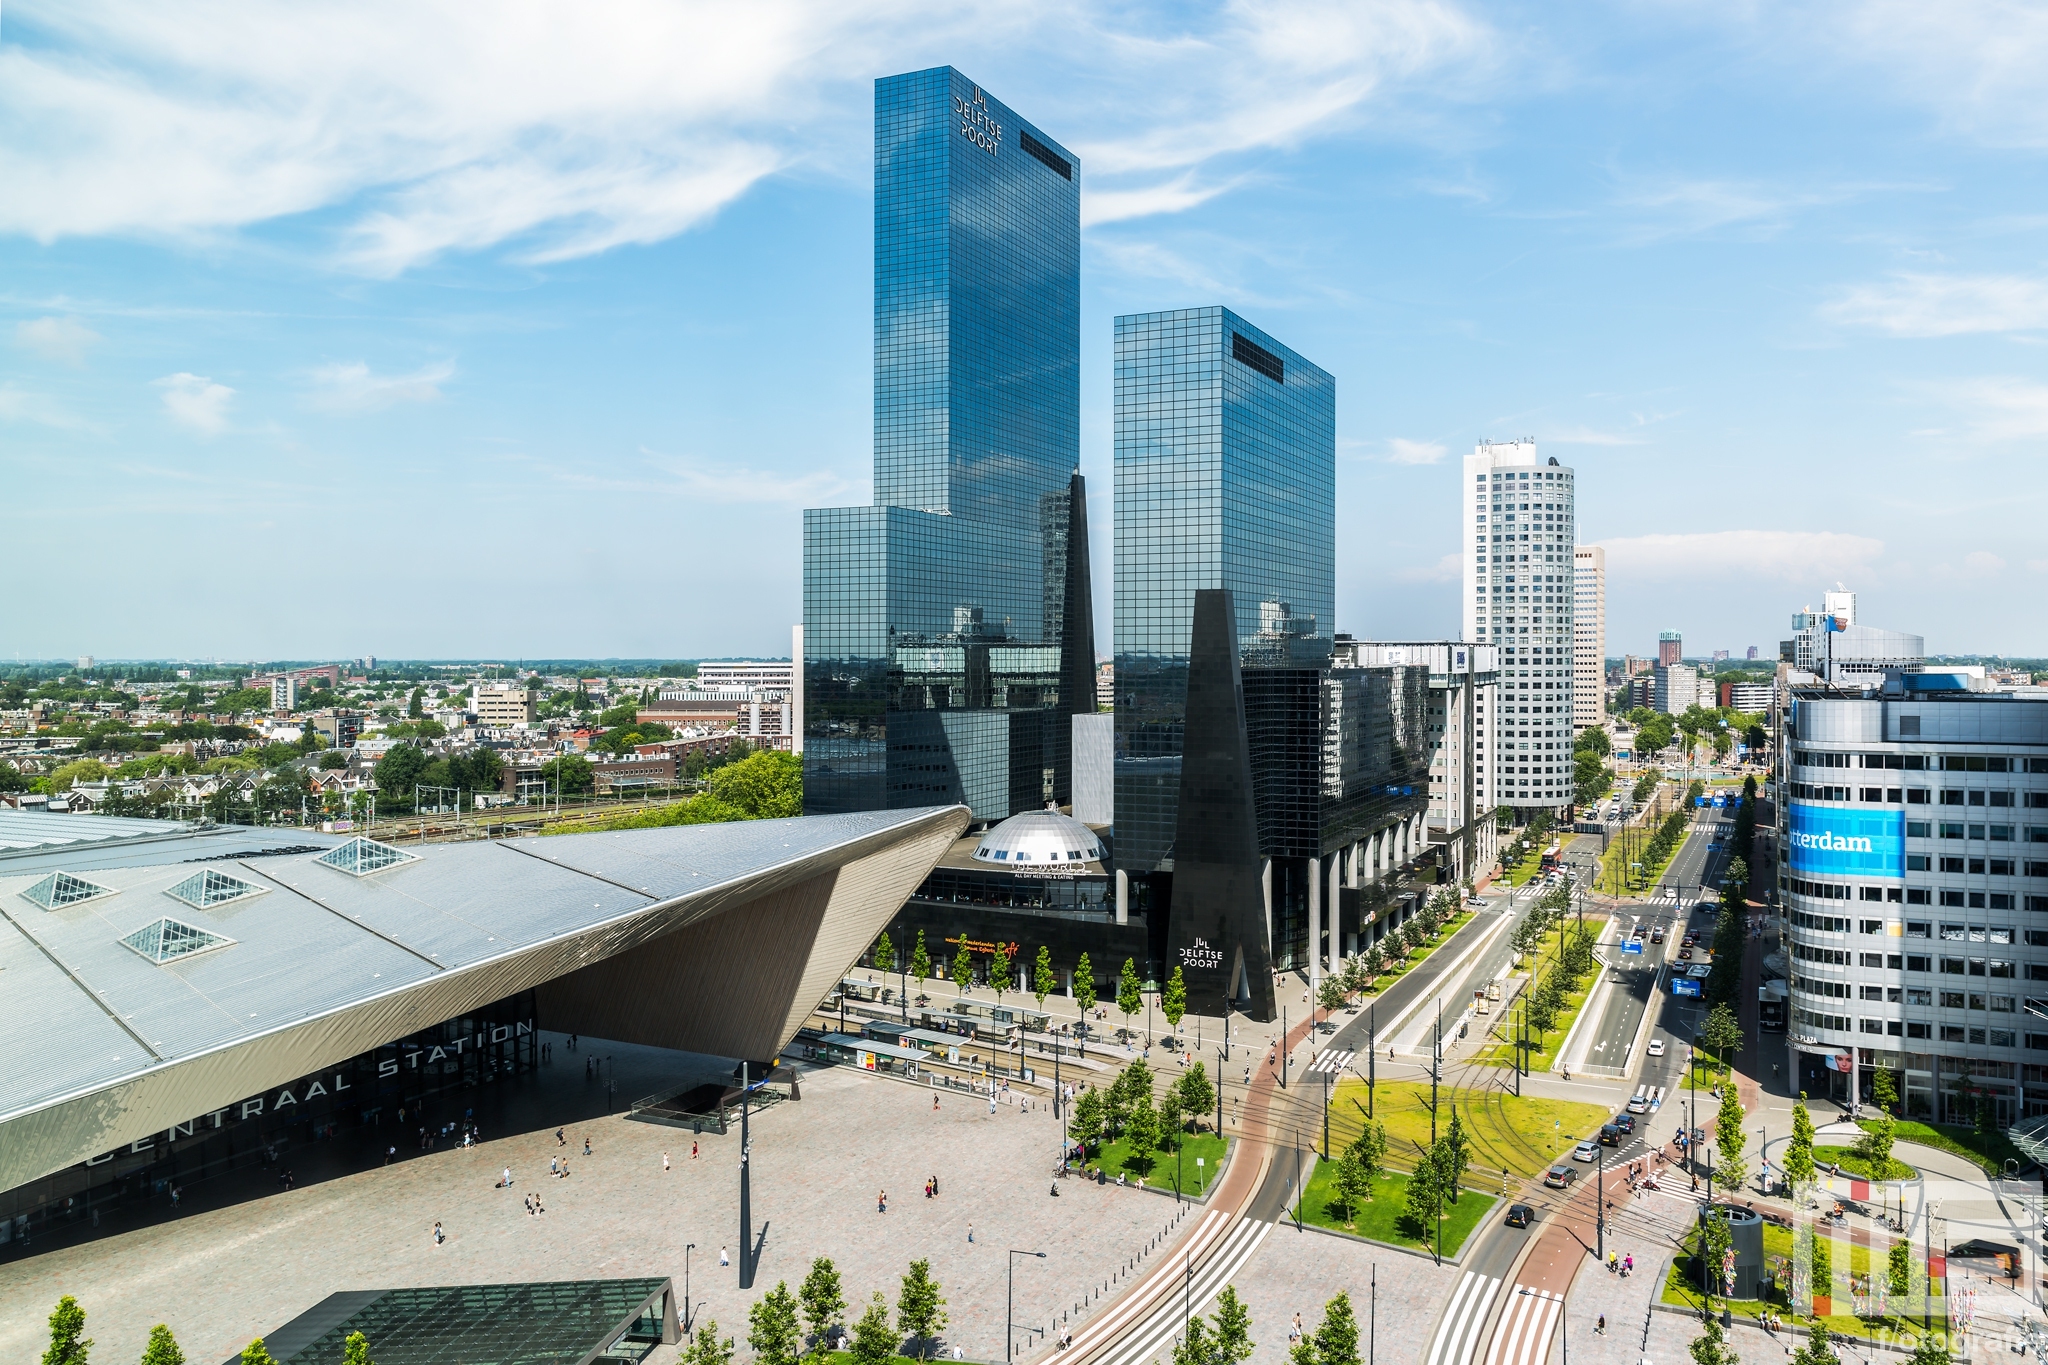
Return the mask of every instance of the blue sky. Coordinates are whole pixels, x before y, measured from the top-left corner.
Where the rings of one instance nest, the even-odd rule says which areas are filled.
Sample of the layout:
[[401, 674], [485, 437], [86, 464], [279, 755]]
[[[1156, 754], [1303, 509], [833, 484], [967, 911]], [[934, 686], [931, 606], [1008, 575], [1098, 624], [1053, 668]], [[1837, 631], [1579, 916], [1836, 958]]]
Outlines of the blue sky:
[[1580, 540], [1610, 547], [1609, 653], [1646, 652], [1671, 627], [1695, 650], [1776, 646], [1790, 613], [1842, 579], [1870, 622], [1925, 632], [1932, 650], [2048, 654], [2048, 550], [2038, 532], [2048, 440], [2048, 108], [2034, 87], [2048, 57], [2048, 11], [2019, 4], [1488, 4], [1392, 0], [1372, 5], [536, 5], [306, 4], [273, 9], [15, 0], [0, 15], [0, 480], [8, 530], [0, 656], [681, 656], [784, 652], [799, 605], [799, 509], [869, 500], [872, 79], [950, 61], [1079, 153], [1084, 177], [1083, 468], [1091, 480], [1103, 648], [1109, 646], [1110, 320], [1117, 313], [1225, 302], [1338, 377], [1339, 629], [1387, 639], [1455, 632], [1458, 458], [1478, 439], [1529, 435], [1580, 472]]

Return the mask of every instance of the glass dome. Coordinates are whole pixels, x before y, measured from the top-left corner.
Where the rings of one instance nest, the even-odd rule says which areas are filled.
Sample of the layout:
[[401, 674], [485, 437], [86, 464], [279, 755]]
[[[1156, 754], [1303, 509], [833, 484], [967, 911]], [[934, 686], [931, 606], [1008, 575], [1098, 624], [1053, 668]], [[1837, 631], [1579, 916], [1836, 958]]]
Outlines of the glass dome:
[[1104, 853], [1098, 838], [1081, 822], [1051, 808], [1014, 815], [982, 834], [972, 858], [977, 861], [1022, 871], [1049, 868], [1077, 869], [1085, 863], [1099, 863]]

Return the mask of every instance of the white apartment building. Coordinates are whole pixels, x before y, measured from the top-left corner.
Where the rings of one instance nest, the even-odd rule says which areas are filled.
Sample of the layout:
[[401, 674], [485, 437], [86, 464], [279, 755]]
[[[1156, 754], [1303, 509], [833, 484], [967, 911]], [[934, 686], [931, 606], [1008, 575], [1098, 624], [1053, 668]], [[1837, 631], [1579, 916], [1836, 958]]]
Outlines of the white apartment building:
[[793, 687], [794, 664], [788, 661], [768, 662], [739, 661], [735, 662], [707, 662], [699, 664], [694, 682], [696, 689], [707, 691], [751, 691], [790, 692]]
[[290, 675], [277, 675], [270, 680], [271, 696], [271, 710], [275, 712], [287, 712], [296, 708], [298, 695], [298, 679]]
[[1603, 546], [1575, 546], [1574, 553], [1573, 690], [1572, 713], [1574, 734], [1603, 723], [1605, 684], [1605, 554]]
[[1462, 561], [1462, 635], [1498, 648], [1499, 682], [1491, 714], [1483, 718], [1475, 743], [1479, 753], [1479, 800], [1486, 809], [1501, 805], [1560, 810], [1571, 803], [1575, 636], [1575, 518], [1574, 471], [1553, 458], [1539, 461], [1534, 437], [1507, 442], [1481, 442], [1464, 462], [1464, 531]]
[[1676, 663], [1668, 665], [1659, 665], [1653, 670], [1654, 686], [1652, 708], [1657, 711], [1672, 716], [1680, 715], [1695, 704], [1704, 704], [1699, 694], [1700, 684], [1699, 672], [1694, 666]]

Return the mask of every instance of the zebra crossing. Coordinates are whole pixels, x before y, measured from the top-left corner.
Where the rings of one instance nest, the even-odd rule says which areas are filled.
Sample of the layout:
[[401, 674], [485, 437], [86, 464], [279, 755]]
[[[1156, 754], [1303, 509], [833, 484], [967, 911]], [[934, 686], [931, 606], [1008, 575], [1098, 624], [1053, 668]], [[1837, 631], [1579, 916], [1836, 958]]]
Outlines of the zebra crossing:
[[1485, 1365], [1542, 1365], [1563, 1303], [1561, 1294], [1517, 1284], [1503, 1311], [1485, 1358]]
[[1427, 1365], [1469, 1365], [1477, 1348], [1479, 1335], [1501, 1282], [1500, 1278], [1469, 1270], [1463, 1274], [1440, 1323], [1430, 1349]]
[[1275, 1224], [1245, 1217], [1222, 1237], [1219, 1247], [1205, 1260], [1188, 1260], [1177, 1266], [1170, 1257], [1155, 1274], [1163, 1279], [1171, 1275], [1170, 1285], [1149, 1308], [1133, 1314], [1136, 1321], [1128, 1327], [1106, 1324], [1112, 1332], [1123, 1332], [1095, 1357], [1097, 1365], [1145, 1365], [1170, 1355], [1177, 1335], [1185, 1328], [1186, 1315], [1202, 1311], [1255, 1253]]
[[1660, 1109], [1666, 1095], [1666, 1088], [1662, 1086], [1653, 1086], [1646, 1083], [1638, 1085], [1635, 1092], [1636, 1097], [1645, 1099], [1649, 1112], [1655, 1112]]
[[1318, 1053], [1307, 1069], [1312, 1073], [1340, 1074], [1346, 1070], [1357, 1055], [1356, 1050], [1332, 1048]]

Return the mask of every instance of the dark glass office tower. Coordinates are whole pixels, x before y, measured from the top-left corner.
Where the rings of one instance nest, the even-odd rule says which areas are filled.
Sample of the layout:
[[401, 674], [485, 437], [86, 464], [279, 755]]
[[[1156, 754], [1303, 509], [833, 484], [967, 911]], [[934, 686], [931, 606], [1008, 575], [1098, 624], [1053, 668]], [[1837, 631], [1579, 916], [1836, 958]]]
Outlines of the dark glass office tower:
[[[1228, 589], [1261, 854], [1271, 910], [1273, 957], [1286, 965], [1296, 902], [1305, 907], [1323, 806], [1323, 681], [1330, 664], [1334, 602], [1334, 384], [1330, 375], [1226, 309], [1210, 307], [1115, 319], [1115, 504], [1116, 860], [1134, 902], [1155, 913], [1172, 893], [1174, 865], [1200, 853], [1176, 848], [1185, 793], [1209, 781], [1193, 767], [1184, 772], [1191, 639], [1197, 590]], [[1171, 906], [1175, 955], [1182, 926], [1209, 920], [1181, 896]]]
[[1069, 714], [1094, 709], [1084, 490], [1078, 468], [1079, 165], [1073, 156], [955, 70], [941, 67], [876, 82], [874, 506], [806, 511], [804, 525], [804, 743], [806, 812], [825, 813], [965, 801], [982, 820], [1069, 798]]

